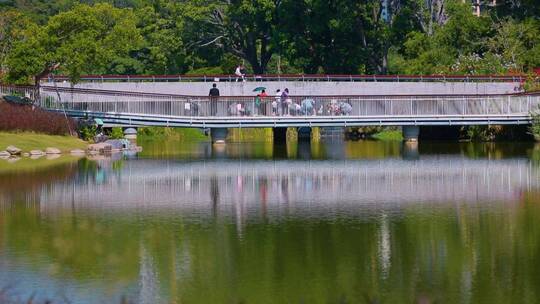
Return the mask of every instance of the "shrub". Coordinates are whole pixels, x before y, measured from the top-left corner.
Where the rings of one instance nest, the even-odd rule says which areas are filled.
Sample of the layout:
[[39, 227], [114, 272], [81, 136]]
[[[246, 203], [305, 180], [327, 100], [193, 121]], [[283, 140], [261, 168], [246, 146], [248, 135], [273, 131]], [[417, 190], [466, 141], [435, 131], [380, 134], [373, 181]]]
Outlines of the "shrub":
[[487, 142], [495, 140], [496, 136], [495, 131], [495, 129], [489, 126], [474, 125], [472, 126], [468, 126], [466, 129], [466, 136], [469, 140], [474, 141]]
[[540, 112], [535, 112], [537, 113], [531, 113], [532, 118], [532, 122], [530, 127], [529, 128], [529, 132], [533, 135], [535, 139], [540, 141]]
[[76, 130], [76, 125], [73, 119], [65, 117], [63, 114], [50, 112], [28, 105], [14, 105], [0, 100], [0, 131], [28, 131], [53, 135], [66, 135]]
[[122, 128], [118, 127], [113, 127], [109, 136], [109, 138], [114, 139], [122, 139], [124, 136]]
[[97, 129], [96, 126], [92, 125], [80, 125], [78, 129], [78, 133], [80, 138], [86, 141], [93, 140], [97, 133]]

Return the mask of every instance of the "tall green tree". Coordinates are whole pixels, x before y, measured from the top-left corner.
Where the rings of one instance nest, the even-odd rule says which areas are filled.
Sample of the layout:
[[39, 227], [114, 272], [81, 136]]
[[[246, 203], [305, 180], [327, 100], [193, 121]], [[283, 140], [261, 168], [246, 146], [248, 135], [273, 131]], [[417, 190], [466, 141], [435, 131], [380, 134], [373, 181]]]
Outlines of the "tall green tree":
[[260, 74], [264, 73], [272, 56], [275, 52], [275, 45], [273, 40], [277, 31], [277, 12], [282, 0], [193, 0], [188, 2], [183, 6], [186, 25], [187, 38], [191, 48], [219, 48], [247, 61], [255, 73]]
[[6, 59], [13, 49], [13, 45], [19, 41], [26, 39], [25, 34], [27, 34], [30, 27], [35, 27], [36, 25], [28, 18], [21, 13], [15, 10], [7, 10], [5, 11], [0, 11], [0, 75], [7, 71]]
[[400, 29], [409, 27], [401, 15], [402, 1], [398, 0], [379, 1], [375, 0], [362, 1], [344, 0], [313, 0], [307, 1], [285, 0], [282, 7], [281, 21], [285, 50], [290, 61], [300, 66], [308, 73], [314, 73], [322, 70], [327, 73], [356, 73], [360, 72], [381, 73], [387, 73], [387, 60], [388, 50], [400, 35]]
[[529, 18], [520, 22], [513, 19], [508, 19], [494, 25], [495, 30], [495, 34], [487, 40], [488, 53], [499, 59], [501, 63], [507, 70], [511, 70], [523, 72], [533, 67], [540, 67], [540, 20]]
[[407, 38], [404, 44], [403, 50], [405, 61], [403, 68], [403, 73], [418, 74], [429, 74], [446, 73], [452, 71], [452, 66], [457, 62], [458, 58], [472, 54], [480, 55], [485, 53], [487, 49], [486, 44], [486, 37], [489, 37], [492, 31], [490, 18], [486, 16], [481, 17], [477, 17], [472, 14], [468, 4], [464, 4], [459, 1], [447, 1], [447, 20], [441, 25], [434, 23], [432, 33], [421, 30], [412, 31], [407, 34]]
[[140, 33], [136, 26], [136, 18], [131, 10], [119, 9], [107, 4], [97, 4], [93, 6], [79, 5], [69, 11], [61, 13], [50, 18], [45, 26], [29, 28], [25, 34], [26, 38], [15, 43], [6, 61], [8, 66], [7, 77], [10, 82], [25, 83], [30, 77], [34, 78], [35, 85], [39, 84], [39, 80], [49, 74], [57, 71], [69, 76], [72, 82], [77, 82], [83, 73], [103, 73], [109, 64], [117, 58], [127, 56], [131, 51], [139, 48], [142, 41]]
[[114, 60], [108, 69], [108, 73], [119, 74], [167, 74], [182, 73], [186, 72], [185, 68], [186, 53], [182, 38], [183, 24], [181, 17], [176, 16], [178, 13], [175, 5], [169, 2], [163, 3], [157, 1], [153, 5], [149, 5], [139, 8], [134, 11], [137, 19], [137, 27], [143, 39], [138, 49], [130, 52], [129, 56], [119, 57]]

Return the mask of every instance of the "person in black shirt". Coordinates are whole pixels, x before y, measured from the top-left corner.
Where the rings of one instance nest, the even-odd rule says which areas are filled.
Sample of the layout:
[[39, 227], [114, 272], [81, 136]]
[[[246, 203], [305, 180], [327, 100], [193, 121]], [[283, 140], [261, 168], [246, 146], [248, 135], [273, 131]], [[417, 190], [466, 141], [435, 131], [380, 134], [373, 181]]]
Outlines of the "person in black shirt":
[[212, 87], [209, 92], [210, 100], [210, 104], [211, 116], [216, 116], [217, 112], [217, 104], [218, 98], [220, 95], [219, 89], [217, 89], [217, 85], [214, 83], [212, 86]]

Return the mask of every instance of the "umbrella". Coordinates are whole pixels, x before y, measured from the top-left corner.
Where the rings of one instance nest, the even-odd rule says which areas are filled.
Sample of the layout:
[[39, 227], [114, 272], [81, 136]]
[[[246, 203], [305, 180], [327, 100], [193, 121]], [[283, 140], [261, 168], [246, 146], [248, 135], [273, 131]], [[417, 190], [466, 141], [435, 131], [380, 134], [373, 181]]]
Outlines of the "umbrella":
[[266, 90], [266, 88], [264, 87], [255, 87], [257, 88], [253, 89], [253, 92], [258, 92], [259, 91]]

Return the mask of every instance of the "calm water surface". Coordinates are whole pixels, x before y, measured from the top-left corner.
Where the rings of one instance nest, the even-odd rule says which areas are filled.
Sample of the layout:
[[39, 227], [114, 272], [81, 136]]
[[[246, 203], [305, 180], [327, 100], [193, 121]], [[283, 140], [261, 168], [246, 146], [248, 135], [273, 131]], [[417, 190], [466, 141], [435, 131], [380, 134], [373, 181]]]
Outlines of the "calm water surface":
[[207, 143], [151, 142], [143, 142], [144, 152], [138, 155], [116, 156], [112, 159], [85, 160], [63, 163], [43, 169], [0, 171], [0, 284], [13, 299], [26, 299], [34, 292], [39, 299], [48, 298], [60, 303], [120, 303], [122, 297], [136, 303], [537, 303], [540, 298], [540, 146], [531, 144], [464, 144], [422, 143], [417, 147], [404, 146], [399, 142], [361, 142], [295, 143], [277, 147], [264, 143], [232, 144], [217, 148]]

